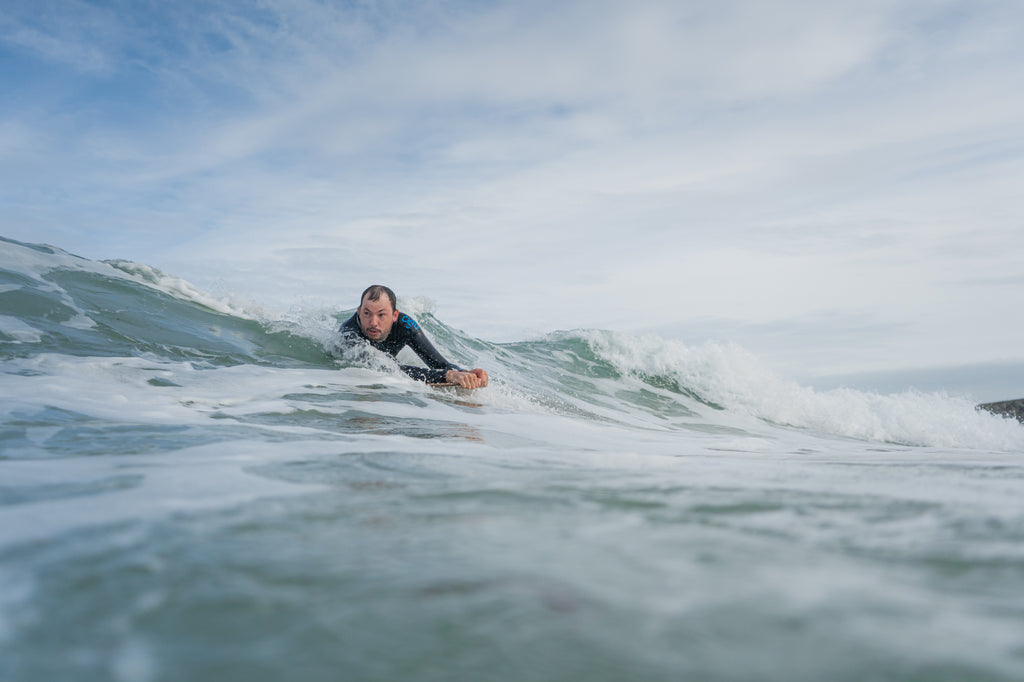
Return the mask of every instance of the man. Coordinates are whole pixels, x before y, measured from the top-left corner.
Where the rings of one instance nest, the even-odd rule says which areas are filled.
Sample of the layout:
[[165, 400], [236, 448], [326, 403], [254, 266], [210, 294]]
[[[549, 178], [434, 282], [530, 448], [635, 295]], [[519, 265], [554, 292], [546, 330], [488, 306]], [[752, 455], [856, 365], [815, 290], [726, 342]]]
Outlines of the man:
[[395, 357], [407, 344], [430, 368], [400, 365], [400, 369], [414, 379], [430, 383], [449, 383], [469, 389], [487, 387], [489, 380], [487, 372], [479, 368], [467, 371], [447, 361], [433, 346], [415, 320], [407, 315], [398, 311], [395, 293], [386, 286], [374, 285], [367, 288], [362, 294], [360, 304], [355, 314], [341, 325], [342, 341], [349, 344], [368, 343], [374, 348]]

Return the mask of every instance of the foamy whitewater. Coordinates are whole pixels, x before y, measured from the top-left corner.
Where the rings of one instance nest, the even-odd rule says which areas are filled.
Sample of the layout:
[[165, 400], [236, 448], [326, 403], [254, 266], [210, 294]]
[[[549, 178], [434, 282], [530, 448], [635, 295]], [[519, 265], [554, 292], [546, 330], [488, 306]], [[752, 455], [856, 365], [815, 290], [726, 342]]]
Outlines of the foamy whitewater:
[[490, 370], [492, 386], [467, 395], [412, 382], [384, 361], [360, 366], [334, 348], [335, 330], [351, 309], [276, 315], [240, 308], [143, 264], [88, 261], [51, 247], [1, 240], [0, 259], [0, 681], [508, 680], [1024, 680], [1024, 425], [976, 410], [965, 396], [924, 393], [881, 395], [850, 390], [816, 391], [779, 376], [741, 348], [715, 343], [700, 346], [596, 330], [566, 331], [516, 343], [493, 344], [448, 327], [419, 299], [400, 300], [449, 359]]

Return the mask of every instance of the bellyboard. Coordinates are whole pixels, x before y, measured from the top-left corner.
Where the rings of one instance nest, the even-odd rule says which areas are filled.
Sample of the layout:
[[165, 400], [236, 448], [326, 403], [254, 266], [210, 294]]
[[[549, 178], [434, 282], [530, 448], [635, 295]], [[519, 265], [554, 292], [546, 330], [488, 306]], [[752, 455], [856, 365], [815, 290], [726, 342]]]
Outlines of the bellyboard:
[[465, 407], [478, 408], [482, 406], [473, 395], [477, 389], [472, 389], [464, 388], [456, 384], [445, 382], [439, 383], [429, 383], [427, 384], [441, 395], [436, 396], [441, 401]]
[[428, 383], [427, 385], [438, 389], [442, 389], [448, 392], [452, 392], [461, 395], [470, 395], [475, 389], [461, 387], [461, 386], [455, 383], [447, 382], [439, 382], [437, 383]]
[[1010, 417], [1014, 418], [1024, 423], [1024, 399], [1012, 400], [992, 403], [980, 404], [976, 406], [976, 410], [985, 410], [1001, 416]]

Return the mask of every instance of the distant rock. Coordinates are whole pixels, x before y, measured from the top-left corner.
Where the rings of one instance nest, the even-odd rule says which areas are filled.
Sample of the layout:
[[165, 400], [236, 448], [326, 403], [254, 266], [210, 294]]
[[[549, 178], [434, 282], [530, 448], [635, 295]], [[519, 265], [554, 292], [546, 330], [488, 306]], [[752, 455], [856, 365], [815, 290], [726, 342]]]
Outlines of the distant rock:
[[975, 409], [984, 410], [1000, 415], [1014, 418], [1024, 423], [1024, 399], [1018, 399], [1006, 401], [982, 404], [977, 405]]

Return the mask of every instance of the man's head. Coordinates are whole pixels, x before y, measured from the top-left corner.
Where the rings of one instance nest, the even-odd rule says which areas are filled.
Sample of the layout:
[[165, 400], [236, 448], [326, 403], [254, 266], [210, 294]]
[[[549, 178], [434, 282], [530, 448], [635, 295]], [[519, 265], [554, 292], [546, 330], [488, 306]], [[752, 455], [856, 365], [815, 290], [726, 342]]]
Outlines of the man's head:
[[374, 285], [369, 287], [363, 292], [357, 313], [359, 322], [363, 332], [371, 341], [378, 342], [386, 339], [390, 332], [392, 326], [398, 317], [396, 296], [390, 288], [382, 285]]

